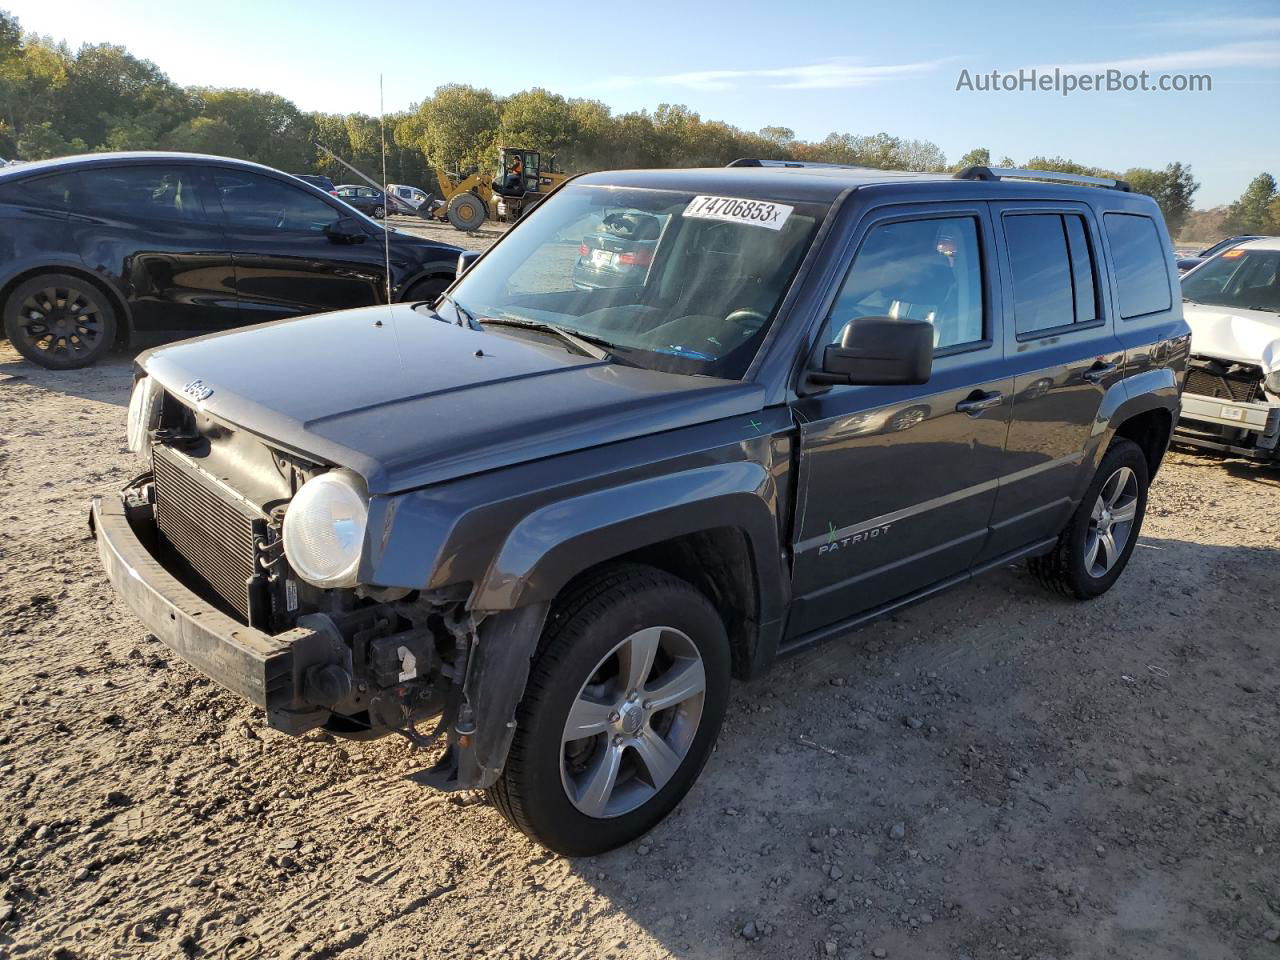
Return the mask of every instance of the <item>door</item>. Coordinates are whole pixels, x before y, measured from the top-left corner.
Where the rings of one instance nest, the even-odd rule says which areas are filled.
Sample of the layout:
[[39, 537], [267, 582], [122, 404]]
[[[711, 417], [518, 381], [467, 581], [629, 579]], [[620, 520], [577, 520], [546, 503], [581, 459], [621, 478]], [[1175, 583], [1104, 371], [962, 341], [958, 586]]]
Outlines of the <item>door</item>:
[[385, 302], [384, 246], [369, 234], [362, 243], [337, 242], [327, 233], [340, 219], [353, 217], [351, 211], [298, 186], [254, 172], [220, 168], [211, 173], [235, 262], [236, 290], [243, 324]]
[[1123, 348], [1114, 334], [1098, 268], [1101, 245], [1092, 211], [1085, 205], [1020, 204], [992, 204], [1009, 265], [1005, 295], [1005, 348], [1014, 377], [1013, 415], [1008, 444], [1009, 471], [1000, 484], [992, 525], [992, 537], [983, 557], [987, 560], [1057, 534], [1070, 516], [1088, 470], [1084, 454], [1091, 435], [1100, 428], [1097, 419], [1105, 391], [1122, 378]]
[[216, 218], [206, 207], [207, 182], [200, 167], [175, 163], [149, 163], [85, 168], [77, 173], [77, 202], [70, 204], [69, 223], [84, 262], [93, 270], [117, 278], [129, 304], [135, 335], [142, 340], [223, 329], [237, 324], [233, 261], [227, 239]]
[[934, 369], [924, 386], [841, 386], [794, 402], [801, 435], [799, 512], [793, 546], [793, 610], [787, 632], [790, 641], [967, 571], [983, 547], [1004, 457], [1013, 383], [1004, 369], [999, 286], [993, 268], [994, 248], [986, 204], [936, 206], [880, 217], [862, 228], [858, 251], [829, 311], [818, 343], [836, 342], [845, 323], [863, 315], [927, 319], [936, 327]]

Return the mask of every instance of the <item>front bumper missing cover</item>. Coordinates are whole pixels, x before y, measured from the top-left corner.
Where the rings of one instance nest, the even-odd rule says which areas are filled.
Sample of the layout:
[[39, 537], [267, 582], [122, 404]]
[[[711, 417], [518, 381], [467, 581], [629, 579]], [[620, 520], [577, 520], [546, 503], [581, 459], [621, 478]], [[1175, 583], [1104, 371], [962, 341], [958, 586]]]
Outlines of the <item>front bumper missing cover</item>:
[[1280, 403], [1242, 402], [1183, 393], [1181, 416], [1176, 432], [1178, 441], [1202, 448], [1264, 460], [1280, 459]]
[[309, 692], [309, 673], [333, 664], [339, 655], [330, 638], [318, 631], [296, 628], [273, 636], [240, 623], [199, 597], [171, 574], [155, 558], [134, 529], [134, 522], [150, 520], [150, 507], [128, 506], [118, 498], [93, 498], [90, 519], [101, 562], [113, 587], [152, 633], [187, 662], [230, 691], [246, 698], [267, 712], [269, 726], [294, 735], [324, 724], [331, 712]]

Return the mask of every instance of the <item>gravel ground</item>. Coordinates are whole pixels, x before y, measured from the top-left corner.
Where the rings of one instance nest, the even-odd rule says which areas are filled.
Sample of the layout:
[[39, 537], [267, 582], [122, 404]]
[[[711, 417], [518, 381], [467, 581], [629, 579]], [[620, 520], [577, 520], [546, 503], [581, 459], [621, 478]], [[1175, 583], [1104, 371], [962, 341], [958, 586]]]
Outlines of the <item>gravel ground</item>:
[[1129, 570], [1109, 595], [1085, 605], [1046, 595], [1015, 566], [780, 665], [768, 679], [736, 687], [719, 749], [675, 815], [640, 842], [596, 859], [560, 859], [516, 835], [479, 796], [434, 794], [406, 778], [432, 761], [400, 739], [353, 745], [315, 734], [295, 740], [266, 729], [262, 716], [179, 661], [143, 629], [103, 582], [84, 518], [89, 496], [115, 492], [139, 467], [123, 447], [129, 358], [66, 374], [38, 370], [0, 343], [0, 927], [0, 957], [623, 958], [1241, 958], [1280, 957], [1280, 769], [1277, 765], [1280, 471], [1179, 452], [1171, 455], [1154, 488], [1146, 526]]

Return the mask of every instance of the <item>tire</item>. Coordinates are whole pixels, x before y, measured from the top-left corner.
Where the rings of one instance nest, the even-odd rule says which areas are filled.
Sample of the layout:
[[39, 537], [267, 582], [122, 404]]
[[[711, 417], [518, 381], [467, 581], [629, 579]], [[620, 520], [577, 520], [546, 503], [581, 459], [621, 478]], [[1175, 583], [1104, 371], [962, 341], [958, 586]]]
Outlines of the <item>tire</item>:
[[451, 284], [451, 278], [427, 278], [416, 282], [410, 287], [403, 298], [403, 302], [429, 302], [434, 303], [441, 293]]
[[4, 330], [11, 343], [23, 357], [46, 368], [60, 370], [89, 366], [106, 354], [115, 342], [117, 326], [116, 314], [107, 296], [95, 285], [78, 277], [57, 273], [35, 275], [14, 288], [3, 305]]
[[386, 214], [385, 208], [380, 205], [374, 207], [374, 209], [372, 214], [374, 219], [384, 219]]
[[[711, 753], [726, 709], [729, 688], [730, 652], [724, 625], [708, 600], [688, 583], [653, 568], [619, 564], [570, 588], [552, 608], [516, 718], [516, 731], [503, 773], [488, 793], [495, 807], [516, 827], [541, 845], [566, 856], [597, 855], [638, 838], [662, 820], [687, 793]], [[635, 697], [626, 698], [626, 675], [644, 675]], [[592, 730], [578, 739], [567, 733], [572, 707], [581, 731]], [[660, 706], [662, 690], [669, 698], [670, 707]], [[593, 775], [612, 768], [615, 777]]]
[[[1077, 509], [1059, 536], [1058, 541], [1048, 554], [1030, 559], [1029, 567], [1044, 586], [1080, 600], [1093, 599], [1110, 589], [1127, 565], [1140, 533], [1148, 498], [1149, 470], [1145, 455], [1134, 442], [1118, 437], [1110, 446]], [[1103, 526], [1110, 532], [1110, 540], [1098, 532]]]
[[475, 230], [485, 222], [487, 215], [484, 203], [480, 198], [469, 192], [464, 192], [456, 195], [450, 199], [447, 208], [447, 216], [450, 223], [458, 230], [468, 232]]

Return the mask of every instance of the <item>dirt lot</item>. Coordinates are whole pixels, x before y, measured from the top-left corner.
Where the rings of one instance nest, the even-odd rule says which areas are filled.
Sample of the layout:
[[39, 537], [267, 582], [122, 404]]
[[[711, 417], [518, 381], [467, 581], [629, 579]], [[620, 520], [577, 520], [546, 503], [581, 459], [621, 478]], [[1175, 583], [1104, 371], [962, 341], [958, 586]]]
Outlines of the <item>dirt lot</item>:
[[570, 860], [550, 855], [518, 836], [478, 797], [432, 794], [405, 778], [431, 761], [398, 739], [359, 746], [316, 735], [293, 740], [266, 729], [261, 716], [172, 657], [114, 597], [102, 580], [84, 518], [88, 497], [118, 489], [139, 467], [123, 447], [129, 359], [60, 375], [35, 368], [0, 346], [0, 957], [622, 958], [853, 958], [1280, 957], [1280, 790], [1277, 646], [1280, 641], [1280, 472], [1177, 452], [1159, 476], [1140, 549], [1115, 591], [1085, 606], [1047, 595], [1014, 567], [780, 666], [769, 679], [737, 687], [718, 752], [678, 813], [641, 842], [597, 859]]

